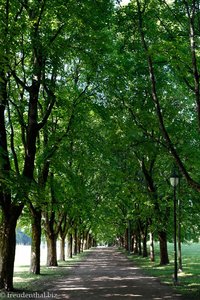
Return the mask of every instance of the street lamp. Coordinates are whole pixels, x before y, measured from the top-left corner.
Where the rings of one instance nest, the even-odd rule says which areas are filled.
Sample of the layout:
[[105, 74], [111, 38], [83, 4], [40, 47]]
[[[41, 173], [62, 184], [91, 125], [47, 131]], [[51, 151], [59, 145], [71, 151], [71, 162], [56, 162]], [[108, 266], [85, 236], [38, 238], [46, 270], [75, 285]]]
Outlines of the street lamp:
[[175, 169], [174, 168], [172, 175], [170, 177], [170, 184], [172, 185], [174, 193], [174, 284], [176, 285], [178, 280], [178, 276], [177, 275], [178, 271], [177, 264], [177, 243], [176, 239], [177, 235], [176, 233], [177, 227], [177, 217], [176, 219], [177, 207], [176, 192], [176, 188], [179, 183], [179, 179], [180, 179], [178, 174], [177, 174]]

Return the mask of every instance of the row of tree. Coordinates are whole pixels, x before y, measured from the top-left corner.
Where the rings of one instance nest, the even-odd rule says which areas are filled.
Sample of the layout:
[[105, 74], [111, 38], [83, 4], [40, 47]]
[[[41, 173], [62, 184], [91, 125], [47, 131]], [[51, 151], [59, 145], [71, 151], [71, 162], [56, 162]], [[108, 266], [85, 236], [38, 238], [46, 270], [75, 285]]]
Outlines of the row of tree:
[[169, 183], [171, 168], [174, 161], [182, 176], [182, 181], [179, 196], [181, 202], [179, 214], [182, 228], [182, 238], [189, 239], [199, 236], [199, 209], [198, 194], [200, 190], [199, 173], [199, 139], [200, 117], [199, 64], [199, 25], [200, 9], [198, 1], [176, 1], [132, 0], [126, 7], [110, 0], [84, 1], [14, 0], [0, 0], [0, 9], [0, 182], [0, 289], [13, 290], [13, 272], [15, 252], [15, 230], [18, 220], [25, 226], [31, 225], [32, 247], [31, 272], [40, 274], [40, 254], [41, 234], [43, 229], [48, 245], [47, 265], [57, 265], [56, 242], [59, 237], [62, 241], [63, 259], [66, 236], [75, 248], [74, 253], [91, 245], [97, 239], [110, 242], [118, 237], [121, 241], [129, 223], [136, 245], [142, 237], [144, 254], [148, 234], [160, 241], [160, 260], [162, 264], [168, 263], [167, 241], [172, 238], [172, 193]]

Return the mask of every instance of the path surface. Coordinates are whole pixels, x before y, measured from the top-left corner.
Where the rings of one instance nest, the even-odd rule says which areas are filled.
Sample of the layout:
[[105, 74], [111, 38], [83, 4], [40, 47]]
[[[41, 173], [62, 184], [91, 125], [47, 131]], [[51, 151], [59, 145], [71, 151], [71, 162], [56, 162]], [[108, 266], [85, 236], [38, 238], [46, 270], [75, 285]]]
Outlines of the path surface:
[[140, 269], [134, 266], [134, 263], [130, 261], [121, 253], [114, 248], [96, 248], [89, 253], [83, 261], [79, 262], [69, 270], [69, 272], [66, 278], [59, 279], [48, 285], [46, 290], [52, 297], [47, 299], [58, 299], [81, 300], [99, 300], [103, 299], [114, 300], [127, 300], [131, 299], [133, 300], [137, 299], [146, 300], [153, 299], [157, 300], [162, 299], [169, 299], [173, 300], [182, 299], [180, 295], [176, 294], [172, 288], [159, 283], [158, 279], [144, 275]]

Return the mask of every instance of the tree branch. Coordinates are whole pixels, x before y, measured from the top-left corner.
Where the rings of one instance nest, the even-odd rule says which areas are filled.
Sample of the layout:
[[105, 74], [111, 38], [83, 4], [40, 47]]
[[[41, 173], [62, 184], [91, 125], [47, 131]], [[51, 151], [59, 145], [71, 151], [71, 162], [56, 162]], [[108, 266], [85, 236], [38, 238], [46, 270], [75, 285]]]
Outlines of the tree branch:
[[26, 91], [30, 93], [31, 89], [31, 87], [27, 86], [24, 81], [23, 81], [19, 78], [14, 70], [11, 70], [11, 74], [19, 85], [23, 87]]
[[149, 69], [149, 73], [151, 85], [151, 88], [152, 98], [156, 108], [157, 116], [159, 121], [160, 127], [160, 129], [166, 141], [169, 151], [174, 158], [181, 172], [190, 186], [196, 190], [200, 192], [200, 184], [192, 179], [188, 172], [187, 171], [180, 157], [177, 152], [171, 139], [165, 127], [165, 126], [160, 105], [159, 99], [157, 95], [157, 87], [154, 70], [152, 58], [148, 50], [148, 47], [145, 38], [143, 28], [142, 14], [140, 6], [140, 2], [141, 1], [137, 0], [138, 14], [138, 22], [139, 30], [141, 38], [141, 41], [146, 54]]

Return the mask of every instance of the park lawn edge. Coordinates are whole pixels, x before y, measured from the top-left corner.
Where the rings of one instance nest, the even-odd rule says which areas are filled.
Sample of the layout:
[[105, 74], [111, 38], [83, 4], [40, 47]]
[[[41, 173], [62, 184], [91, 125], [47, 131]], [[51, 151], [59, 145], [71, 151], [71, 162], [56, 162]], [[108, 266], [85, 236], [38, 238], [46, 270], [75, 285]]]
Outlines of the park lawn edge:
[[[70, 268], [74, 266], [77, 262], [81, 262], [88, 255], [91, 250], [85, 250], [85, 251], [63, 261], [58, 260], [58, 266], [53, 267], [49, 267], [42, 265], [41, 268], [41, 275], [36, 275], [29, 272], [30, 266], [20, 266], [16, 269], [20, 269], [14, 274], [14, 291], [6, 293], [7, 292], [0, 292], [1, 300], [8, 299], [8, 295], [11, 299], [15, 295], [26, 293], [27, 294], [40, 293], [40, 294], [44, 292], [46, 286], [52, 281], [63, 277], [68, 276]], [[4, 297], [6, 298], [2, 298], [2, 294]]]
[[[188, 267], [187, 272], [178, 272], [178, 283], [175, 287], [173, 277], [174, 267], [173, 260], [170, 256], [170, 263], [166, 265], [161, 266], [158, 261], [158, 258], [155, 262], [151, 262], [149, 257], [143, 257], [139, 255], [130, 253], [122, 248], [119, 248], [119, 251], [123, 252], [127, 257], [129, 259], [133, 261], [135, 265], [139, 267], [143, 270], [144, 274], [149, 275], [155, 277], [163, 284], [171, 286], [175, 291], [183, 295], [184, 299], [189, 299], [191, 300], [200, 299], [200, 275], [196, 274], [192, 267]], [[193, 258], [191, 256], [191, 260], [190, 264], [192, 265]]]

